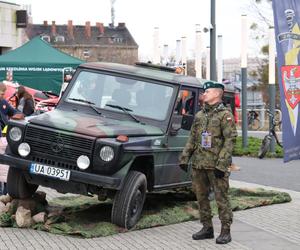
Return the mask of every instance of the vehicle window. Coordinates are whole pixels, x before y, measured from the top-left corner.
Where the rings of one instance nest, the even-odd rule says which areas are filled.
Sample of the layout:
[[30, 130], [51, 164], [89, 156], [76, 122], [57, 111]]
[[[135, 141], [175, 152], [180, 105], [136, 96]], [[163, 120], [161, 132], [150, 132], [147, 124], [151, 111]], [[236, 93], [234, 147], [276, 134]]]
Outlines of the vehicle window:
[[198, 95], [198, 105], [197, 110], [203, 109], [202, 108], [204, 104], [203, 97], [204, 91], [200, 91]]
[[173, 92], [173, 87], [170, 86], [157, 84], [149, 82], [131, 79], [115, 76], [82, 71], [76, 79], [66, 99], [68, 102], [77, 102], [83, 105], [87, 105], [75, 99], [79, 99], [93, 103], [96, 107], [117, 112], [124, 112], [113, 107], [117, 105], [128, 109], [134, 115], [160, 120], [165, 120]]
[[96, 73], [87, 72], [84, 72], [80, 73], [72, 87], [72, 89], [69, 93], [67, 99], [78, 99], [91, 102], [97, 106], [99, 106], [101, 101], [103, 90], [103, 86], [102, 82], [106, 81], [105, 80], [105, 75], [96, 74]]
[[190, 90], [180, 90], [179, 94], [178, 95], [176, 104], [175, 109], [175, 114], [184, 115], [188, 115], [186, 114], [193, 115], [194, 115], [195, 100], [195, 96], [196, 96], [195, 92]]

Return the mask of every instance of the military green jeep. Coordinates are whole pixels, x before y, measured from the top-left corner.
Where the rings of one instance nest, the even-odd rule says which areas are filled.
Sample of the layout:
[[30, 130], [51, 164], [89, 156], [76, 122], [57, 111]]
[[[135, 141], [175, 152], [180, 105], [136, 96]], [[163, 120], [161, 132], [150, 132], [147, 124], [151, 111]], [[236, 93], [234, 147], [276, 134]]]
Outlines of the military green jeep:
[[[5, 154], [0, 156], [1, 162], [10, 165], [7, 182], [8, 193], [15, 198], [26, 198], [32, 196], [37, 189], [39, 185], [52, 188], [61, 193], [72, 193], [86, 195], [98, 195], [99, 199], [113, 198], [113, 205], [111, 215], [112, 222], [120, 226], [128, 229], [134, 226], [140, 217], [147, 192], [186, 186], [191, 185], [190, 172], [186, 173], [179, 168], [178, 158], [186, 142], [194, 116], [201, 107], [201, 99], [203, 80], [147, 67], [143, 65], [132, 66], [106, 63], [87, 63], [79, 66], [55, 110], [32, 117], [27, 120], [20, 121], [10, 120], [7, 135], [8, 144]], [[224, 98], [225, 102], [234, 107], [234, 91], [226, 90]]]

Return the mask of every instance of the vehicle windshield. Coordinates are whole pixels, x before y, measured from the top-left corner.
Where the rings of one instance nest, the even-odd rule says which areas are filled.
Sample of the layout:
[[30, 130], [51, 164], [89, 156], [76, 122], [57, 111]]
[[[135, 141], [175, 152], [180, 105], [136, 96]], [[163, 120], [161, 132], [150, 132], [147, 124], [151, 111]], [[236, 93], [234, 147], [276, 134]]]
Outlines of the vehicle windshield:
[[[114, 108], [116, 105], [126, 109], [133, 115], [159, 120], [164, 120], [167, 114], [173, 92], [173, 87], [165, 85], [161, 85], [149, 82], [134, 79], [130, 79], [121, 77], [90, 72], [85, 71], [81, 71], [77, 77], [66, 99], [69, 102], [79, 103], [83, 105], [88, 105], [81, 101], [83, 100], [92, 103], [94, 107], [117, 112], [123, 112], [122, 110]], [[80, 102], [76, 100], [81, 100]]]

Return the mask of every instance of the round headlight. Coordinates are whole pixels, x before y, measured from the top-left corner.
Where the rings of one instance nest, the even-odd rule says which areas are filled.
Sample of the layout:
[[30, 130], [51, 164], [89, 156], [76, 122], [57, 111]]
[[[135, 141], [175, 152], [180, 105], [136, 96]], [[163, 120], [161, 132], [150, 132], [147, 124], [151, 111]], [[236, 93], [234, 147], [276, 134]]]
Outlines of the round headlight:
[[84, 170], [88, 168], [90, 164], [90, 158], [89, 160], [88, 156], [82, 155], [78, 157], [77, 161], [77, 165], [80, 169]]
[[10, 129], [9, 134], [10, 139], [16, 142], [20, 140], [22, 137], [22, 132], [20, 128], [18, 127], [12, 127], [14, 128]]
[[18, 154], [19, 152], [20, 156], [25, 157], [29, 155], [31, 150], [30, 147], [31, 146], [27, 143], [21, 143], [18, 147]]
[[104, 161], [108, 162], [112, 160], [114, 157], [114, 152], [112, 147], [108, 146], [105, 146], [101, 148], [100, 153], [100, 158]]

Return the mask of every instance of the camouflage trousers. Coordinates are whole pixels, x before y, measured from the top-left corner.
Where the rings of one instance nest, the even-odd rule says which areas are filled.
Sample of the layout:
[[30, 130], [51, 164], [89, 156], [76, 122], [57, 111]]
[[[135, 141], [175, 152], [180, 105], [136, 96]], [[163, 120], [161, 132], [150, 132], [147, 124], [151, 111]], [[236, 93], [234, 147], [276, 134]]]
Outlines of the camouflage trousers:
[[216, 203], [218, 208], [219, 218], [221, 222], [223, 227], [227, 227], [229, 228], [232, 222], [233, 215], [232, 212], [228, 195], [229, 185], [229, 175], [225, 173], [225, 177], [221, 178], [216, 178], [213, 170], [194, 169], [193, 167], [192, 172], [192, 178], [193, 190], [196, 195], [199, 207], [200, 219], [201, 223], [205, 226], [212, 226], [212, 214], [210, 204], [210, 202], [208, 198], [211, 186], [214, 190]]

